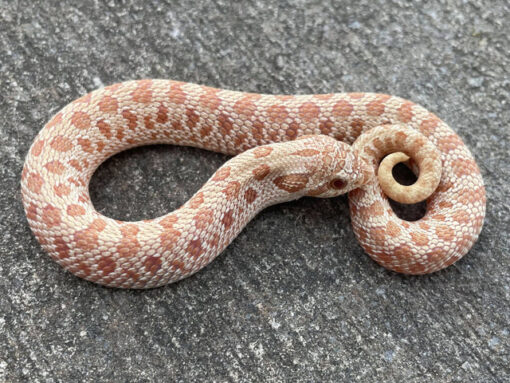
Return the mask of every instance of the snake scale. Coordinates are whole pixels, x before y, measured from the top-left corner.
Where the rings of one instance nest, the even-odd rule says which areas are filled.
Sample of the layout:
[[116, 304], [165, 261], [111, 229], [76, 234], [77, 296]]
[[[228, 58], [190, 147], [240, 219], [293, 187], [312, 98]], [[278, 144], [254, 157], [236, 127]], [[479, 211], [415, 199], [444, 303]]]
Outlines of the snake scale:
[[[79, 277], [107, 286], [126, 288], [150, 288], [177, 281], [196, 272], [211, 262], [259, 211], [270, 205], [307, 196], [332, 197], [348, 192], [353, 230], [363, 249], [377, 262], [388, 269], [407, 274], [425, 274], [447, 267], [468, 252], [480, 233], [485, 215], [485, 190], [479, 170], [471, 154], [460, 138], [438, 117], [412, 102], [389, 95], [369, 93], [349, 93], [310, 95], [266, 95], [231, 91], [175, 81], [147, 79], [120, 83], [94, 91], [72, 102], [55, 115], [36, 137], [26, 158], [21, 181], [22, 198], [29, 225], [42, 246], [56, 262]], [[199, 191], [179, 209], [158, 218], [135, 222], [123, 222], [106, 217], [95, 210], [89, 196], [88, 185], [93, 172], [105, 159], [127, 148], [156, 143], [193, 146], [235, 156], [218, 169]], [[427, 209], [423, 218], [413, 222], [400, 219], [391, 208], [388, 197], [403, 203], [412, 203], [427, 199]], [[417, 182], [409, 187], [398, 184], [391, 175], [393, 164], [410, 159], [409, 164], [419, 176]]]

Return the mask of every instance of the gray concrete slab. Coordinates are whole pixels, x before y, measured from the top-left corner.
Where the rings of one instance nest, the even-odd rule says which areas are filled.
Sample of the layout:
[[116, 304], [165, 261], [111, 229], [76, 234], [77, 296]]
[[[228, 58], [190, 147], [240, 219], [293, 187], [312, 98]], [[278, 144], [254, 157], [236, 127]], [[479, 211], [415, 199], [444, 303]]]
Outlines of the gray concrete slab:
[[[0, 0], [0, 255], [0, 382], [194, 381], [509, 382], [510, 263], [509, 259], [510, 101], [510, 9], [507, 1], [357, 1], [240, 1], [233, 5], [227, 1], [16, 1]], [[449, 123], [472, 149], [483, 174], [488, 194], [488, 215], [479, 241], [465, 258], [445, 271], [422, 277], [405, 277], [382, 269], [365, 255], [351, 232], [346, 197], [329, 200], [306, 199], [269, 208], [252, 221], [228, 249], [205, 270], [177, 284], [149, 291], [125, 291], [103, 288], [68, 274], [46, 256], [29, 230], [20, 201], [19, 180], [24, 157], [35, 135], [54, 112], [74, 99], [102, 85], [144, 77], [167, 78], [238, 90], [274, 93], [373, 91], [395, 94], [420, 103]], [[99, 168], [90, 187], [93, 200], [99, 211], [120, 219], [151, 218], [165, 213], [187, 200], [227, 157], [189, 148], [159, 146], [137, 149], [117, 155]]]

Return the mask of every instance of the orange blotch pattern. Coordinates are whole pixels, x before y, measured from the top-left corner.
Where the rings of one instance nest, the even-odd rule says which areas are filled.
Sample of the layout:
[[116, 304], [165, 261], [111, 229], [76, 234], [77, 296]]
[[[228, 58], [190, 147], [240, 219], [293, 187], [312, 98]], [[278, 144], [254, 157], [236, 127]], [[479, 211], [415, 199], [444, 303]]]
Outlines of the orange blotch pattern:
[[213, 181], [222, 181], [229, 177], [230, 176], [231, 168], [228, 166], [224, 166], [218, 170], [214, 175], [212, 178]]
[[207, 89], [206, 93], [202, 94], [199, 99], [199, 103], [202, 108], [206, 109], [210, 112], [214, 112], [221, 104], [221, 99], [216, 95], [217, 91], [216, 89], [211, 88], [207, 88]]
[[43, 221], [46, 225], [47, 227], [51, 227], [55, 226], [60, 225], [61, 221], [61, 217], [60, 210], [57, 208], [53, 206], [48, 204], [47, 206], [42, 209], [42, 213], [41, 216]]
[[354, 109], [352, 104], [345, 100], [339, 100], [333, 107], [332, 111], [332, 115], [337, 118], [344, 118], [350, 116], [353, 110]]
[[286, 129], [285, 133], [287, 137], [291, 140], [294, 140], [297, 136], [299, 127], [297, 123], [293, 122], [291, 123], [290, 123], [288, 128]]
[[429, 241], [427, 235], [419, 232], [411, 232], [410, 235], [413, 242], [414, 243], [418, 246], [424, 246], [428, 245]]
[[78, 231], [74, 233], [74, 240], [77, 247], [87, 251], [93, 250], [97, 245], [98, 237], [100, 232], [103, 231], [106, 226], [106, 222], [102, 219], [96, 218], [89, 226], [88, 228]]
[[76, 128], [81, 130], [90, 128], [91, 121], [90, 117], [86, 112], [80, 111], [76, 111], [78, 112], [74, 112], [71, 118], [71, 124], [75, 126]]
[[295, 155], [305, 157], [311, 157], [317, 155], [321, 153], [317, 150], [313, 149], [304, 149], [291, 153], [291, 155]]
[[143, 263], [144, 265], [145, 270], [153, 275], [155, 275], [161, 267], [162, 265], [162, 261], [160, 257], [150, 256], [148, 256]]
[[385, 103], [389, 98], [389, 96], [385, 95], [378, 95], [375, 100], [367, 104], [366, 109], [367, 113], [372, 116], [379, 116], [383, 114], [385, 110]]
[[168, 108], [161, 104], [158, 108], [157, 116], [156, 121], [157, 122], [161, 124], [163, 124], [167, 122], [169, 118], [168, 117]]
[[79, 137], [77, 140], [78, 144], [82, 147], [83, 151], [84, 151], [88, 153], [93, 153], [94, 151], [90, 140], [86, 138]]
[[454, 230], [450, 227], [446, 225], [440, 225], [436, 227], [436, 235], [441, 239], [447, 242], [450, 242], [454, 240], [455, 236], [454, 234], [455, 234]]
[[407, 258], [412, 254], [412, 250], [409, 244], [405, 243], [399, 245], [394, 249], [393, 253], [396, 258], [403, 259]]
[[249, 205], [250, 204], [253, 203], [257, 197], [257, 192], [252, 188], [248, 188], [250, 189], [247, 189], [244, 195], [245, 199]]
[[364, 120], [363, 120], [359, 118], [355, 118], [357, 119], [353, 119], [350, 125], [351, 129], [351, 133], [352, 137], [357, 138], [361, 133], [365, 124]]
[[171, 226], [169, 227], [165, 227], [165, 229], [159, 236], [159, 240], [160, 238], [161, 245], [164, 251], [170, 251], [174, 248], [177, 243], [178, 240], [181, 235], [181, 232], [175, 229], [174, 230]]
[[225, 228], [228, 229], [231, 227], [234, 221], [233, 214], [233, 210], [231, 209], [224, 213], [224, 214], [221, 221]]
[[471, 219], [469, 213], [463, 210], [458, 210], [452, 214], [452, 219], [459, 223], [461, 225], [467, 225], [470, 223]]
[[212, 248], [217, 248], [219, 247], [220, 239], [220, 235], [217, 233], [212, 233], [211, 239], [208, 242], [209, 246]]
[[451, 165], [456, 176], [459, 177], [478, 173], [478, 168], [476, 164], [473, 160], [469, 159], [456, 159]]
[[183, 105], [186, 101], [186, 93], [182, 90], [182, 86], [185, 84], [181, 82], [174, 82], [171, 86], [168, 95], [169, 101], [178, 105]]
[[[363, 216], [368, 217], [373, 217], [380, 216], [384, 215], [384, 209], [381, 203], [380, 203], [376, 201], [370, 205], [365, 207], [365, 206], [360, 207], [358, 213]], [[402, 222], [402, 225], [405, 226], [405, 222]]]
[[326, 120], [321, 120], [319, 124], [319, 129], [321, 133], [325, 135], [329, 135], [332, 131], [332, 129], [334, 126], [334, 122], [328, 119]]
[[98, 260], [97, 265], [97, 269], [102, 272], [102, 277], [106, 276], [115, 271], [116, 267], [116, 263], [114, 259], [110, 256], [103, 256]]
[[38, 156], [41, 154], [44, 144], [44, 140], [42, 139], [38, 140], [32, 145], [31, 151], [31, 154], [34, 156]]
[[112, 135], [111, 129], [110, 125], [103, 120], [99, 120], [96, 125], [99, 130], [107, 139], [111, 139]]
[[400, 107], [398, 110], [398, 115], [401, 122], [406, 123], [410, 122], [412, 119], [413, 115], [413, 111], [414, 104], [411, 102], [404, 102]]
[[152, 100], [152, 89], [151, 91], [152, 81], [150, 80], [142, 80], [138, 82], [138, 86], [132, 93], [132, 98], [134, 102], [136, 102], [146, 104], [150, 103]]
[[401, 231], [399, 225], [392, 221], [388, 221], [387, 225], [386, 226], [386, 234], [391, 237], [396, 237], [400, 235]]
[[53, 187], [53, 188], [55, 192], [58, 197], [68, 196], [71, 190], [70, 187], [64, 184], [58, 184]]
[[267, 113], [269, 118], [272, 122], [281, 123], [285, 121], [285, 120], [288, 116], [288, 112], [286, 108], [284, 106], [280, 105], [272, 105], [267, 109]]
[[106, 145], [106, 143], [102, 141], [98, 141], [97, 143], [96, 141], [96, 147], [98, 152], [101, 152], [104, 148]]
[[187, 126], [191, 129], [193, 129], [199, 121], [200, 119], [200, 117], [193, 109], [189, 108], [187, 109], [186, 110], [187, 122]]
[[233, 127], [233, 124], [230, 117], [223, 113], [217, 117], [220, 128], [220, 131], [223, 136], [225, 136], [229, 134]]
[[252, 152], [256, 159], [257, 158], [261, 158], [269, 155], [273, 150], [271, 147], [267, 146], [262, 146], [260, 147], [254, 148]]
[[65, 167], [60, 161], [56, 160], [52, 161], [51, 161], [45, 164], [45, 167], [49, 172], [60, 175], [61, 174], [65, 171], [66, 168]]
[[247, 118], [251, 118], [255, 112], [256, 108], [255, 104], [251, 101], [249, 97], [244, 97], [236, 102], [233, 107], [234, 112], [241, 116], [243, 116]]
[[211, 133], [212, 129], [212, 127], [208, 125], [204, 126], [200, 129], [200, 137], [203, 138], [207, 136]]
[[307, 182], [308, 184], [309, 176], [306, 174], [289, 174], [291, 175], [282, 176], [275, 178], [273, 182], [278, 188], [286, 191], [290, 193], [298, 192], [299, 191], [306, 187]]
[[66, 210], [68, 215], [73, 216], [73, 217], [76, 216], [84, 215], [86, 211], [85, 210], [83, 206], [75, 204], [72, 204], [68, 206]]
[[58, 135], [60, 136], [55, 136], [50, 143], [50, 147], [57, 151], [62, 152], [66, 152], [72, 149], [73, 146], [71, 140], [63, 136]]
[[152, 121], [151, 116], [145, 116], [144, 119], [144, 124], [146, 129], [149, 130], [153, 130], [155, 127], [155, 123]]
[[420, 132], [424, 134], [424, 135], [428, 137], [434, 133], [440, 121], [438, 117], [430, 113], [430, 117], [424, 120], [420, 125]]
[[66, 242], [63, 238], [62, 236], [55, 236], [53, 241], [54, 249], [55, 254], [56, 252], [56, 257], [59, 259], [64, 259], [68, 257], [69, 257], [69, 248]]
[[463, 146], [463, 143], [459, 136], [455, 134], [453, 134], [446, 136], [442, 137], [438, 140], [437, 145], [438, 149], [442, 152], [447, 153], [451, 151], [455, 150]]
[[106, 95], [102, 99], [98, 104], [98, 106], [101, 112], [106, 113], [113, 113], [117, 112], [118, 107], [118, 103], [116, 99], [110, 96]]
[[244, 133], [237, 133], [237, 135], [234, 142], [234, 145], [238, 147], [242, 147], [241, 146], [245, 141], [247, 137], [248, 136]]
[[264, 125], [261, 121], [257, 120], [255, 120], [252, 124], [251, 132], [253, 137], [257, 142], [261, 142], [263, 140], [264, 136]]
[[28, 177], [27, 184], [28, 189], [37, 194], [40, 193], [43, 183], [44, 185], [44, 181], [43, 179], [38, 173], [32, 172], [33, 173], [29, 173]]
[[172, 228], [174, 224], [178, 221], [178, 217], [174, 214], [170, 214], [164, 217], [159, 221], [159, 225], [160, 225], [165, 228]]
[[191, 208], [195, 209], [199, 207], [204, 201], [204, 194], [203, 192], [199, 192], [191, 199], [190, 199], [188, 203]]
[[253, 174], [255, 179], [259, 181], [263, 180], [270, 172], [270, 168], [268, 165], [264, 164], [262, 164], [252, 171]]
[[306, 102], [299, 106], [298, 113], [298, 115], [302, 121], [306, 123], [306, 122], [313, 121], [318, 118], [318, 117], [320, 113], [320, 109], [315, 103], [311, 102]]
[[31, 220], [36, 220], [38, 215], [37, 212], [37, 207], [35, 204], [31, 203], [26, 209], [26, 214], [28, 219]]
[[190, 240], [186, 250], [187, 252], [190, 256], [196, 260], [198, 258], [203, 254], [204, 250], [202, 246], [202, 242], [200, 239]]
[[209, 226], [213, 221], [213, 217], [214, 213], [211, 209], [205, 208], [199, 211], [193, 218], [193, 222], [196, 228], [200, 230], [202, 230]]
[[88, 113], [82, 112], [74, 112], [71, 118], [71, 124], [72, 124], [78, 129], [86, 129], [90, 128], [90, 117]]
[[186, 272], [188, 270], [185, 263], [181, 260], [177, 259], [175, 259], [170, 262], [171, 267], [175, 270], [174, 271], [178, 269], [182, 272]]
[[241, 184], [237, 181], [232, 181], [227, 184], [227, 186], [222, 190], [224, 194], [225, 193], [227, 200], [232, 201], [230, 200], [236, 199], [238, 195], [241, 187]]
[[74, 168], [79, 171], [81, 171], [82, 170], [82, 166], [80, 162], [79, 161], [75, 159], [70, 159], [68, 163]]
[[137, 126], [137, 118], [136, 114], [129, 110], [126, 109], [122, 111], [122, 116], [127, 120], [128, 128], [132, 130], [135, 130]]
[[453, 205], [450, 201], [449, 201], [442, 201], [438, 203], [439, 208], [444, 209], [448, 209], [454, 206]]
[[419, 227], [423, 230], [427, 231], [431, 228], [430, 227], [427, 223], [423, 222], [419, 222]]

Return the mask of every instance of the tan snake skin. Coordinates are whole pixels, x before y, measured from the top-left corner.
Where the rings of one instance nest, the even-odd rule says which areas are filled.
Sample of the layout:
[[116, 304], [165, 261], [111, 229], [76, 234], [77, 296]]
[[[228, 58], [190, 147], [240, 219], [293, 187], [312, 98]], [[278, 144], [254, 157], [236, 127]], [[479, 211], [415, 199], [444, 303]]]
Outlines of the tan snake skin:
[[[458, 136], [435, 115], [409, 101], [383, 94], [357, 93], [291, 96], [278, 96], [243, 93], [166, 80], [143, 80], [120, 83], [97, 90], [67, 105], [38, 134], [27, 156], [22, 175], [23, 202], [30, 227], [43, 247], [59, 264], [79, 277], [108, 286], [127, 288], [150, 288], [177, 281], [200, 270], [219, 254], [260, 210], [270, 205], [306, 196], [330, 197], [348, 192], [354, 232], [362, 247], [375, 261], [392, 270], [409, 274], [423, 274], [445, 268], [466, 254], [478, 237], [485, 216], [485, 191], [479, 170], [469, 151]], [[179, 209], [162, 217], [138, 222], [123, 222], [104, 217], [93, 208], [88, 192], [88, 183], [95, 169], [109, 156], [131, 147], [154, 143], [188, 145], [237, 156], [223, 165], [197, 193]], [[410, 223], [398, 218], [390, 206], [386, 195], [406, 203], [428, 198], [425, 217]], [[410, 187], [399, 186], [389, 175], [394, 163], [406, 160], [409, 155], [419, 167], [419, 180]]]

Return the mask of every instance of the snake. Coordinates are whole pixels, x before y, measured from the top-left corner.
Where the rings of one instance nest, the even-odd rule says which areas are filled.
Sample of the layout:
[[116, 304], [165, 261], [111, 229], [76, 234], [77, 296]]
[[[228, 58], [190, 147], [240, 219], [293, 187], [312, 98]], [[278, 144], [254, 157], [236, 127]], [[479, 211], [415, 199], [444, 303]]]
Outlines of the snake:
[[[183, 279], [202, 269], [224, 250], [256, 214], [268, 206], [308, 196], [326, 198], [347, 194], [353, 232], [365, 252], [381, 266], [399, 273], [417, 275], [438, 271], [454, 263], [468, 252], [479, 236], [485, 216], [486, 194], [481, 173], [471, 153], [458, 135], [438, 117], [415, 103], [395, 96], [375, 93], [343, 93], [296, 95], [268, 95], [219, 89], [185, 82], [159, 79], [144, 79], [118, 83], [98, 89], [70, 103], [55, 114], [37, 135], [27, 154], [21, 176], [22, 201], [30, 228], [44, 250], [62, 267], [79, 277], [105, 286], [136, 289], [157, 287]], [[116, 220], [103, 215], [95, 209], [89, 195], [89, 181], [99, 165], [112, 155], [133, 147], [152, 144], [166, 144], [192, 146], [233, 156], [181, 207], [161, 217], [133, 222]], [[416, 221], [401, 219], [392, 208], [391, 200], [406, 204], [426, 201], [426, 213]], [[393, 167], [403, 161], [418, 177], [413, 185], [402, 185], [393, 178]]]

